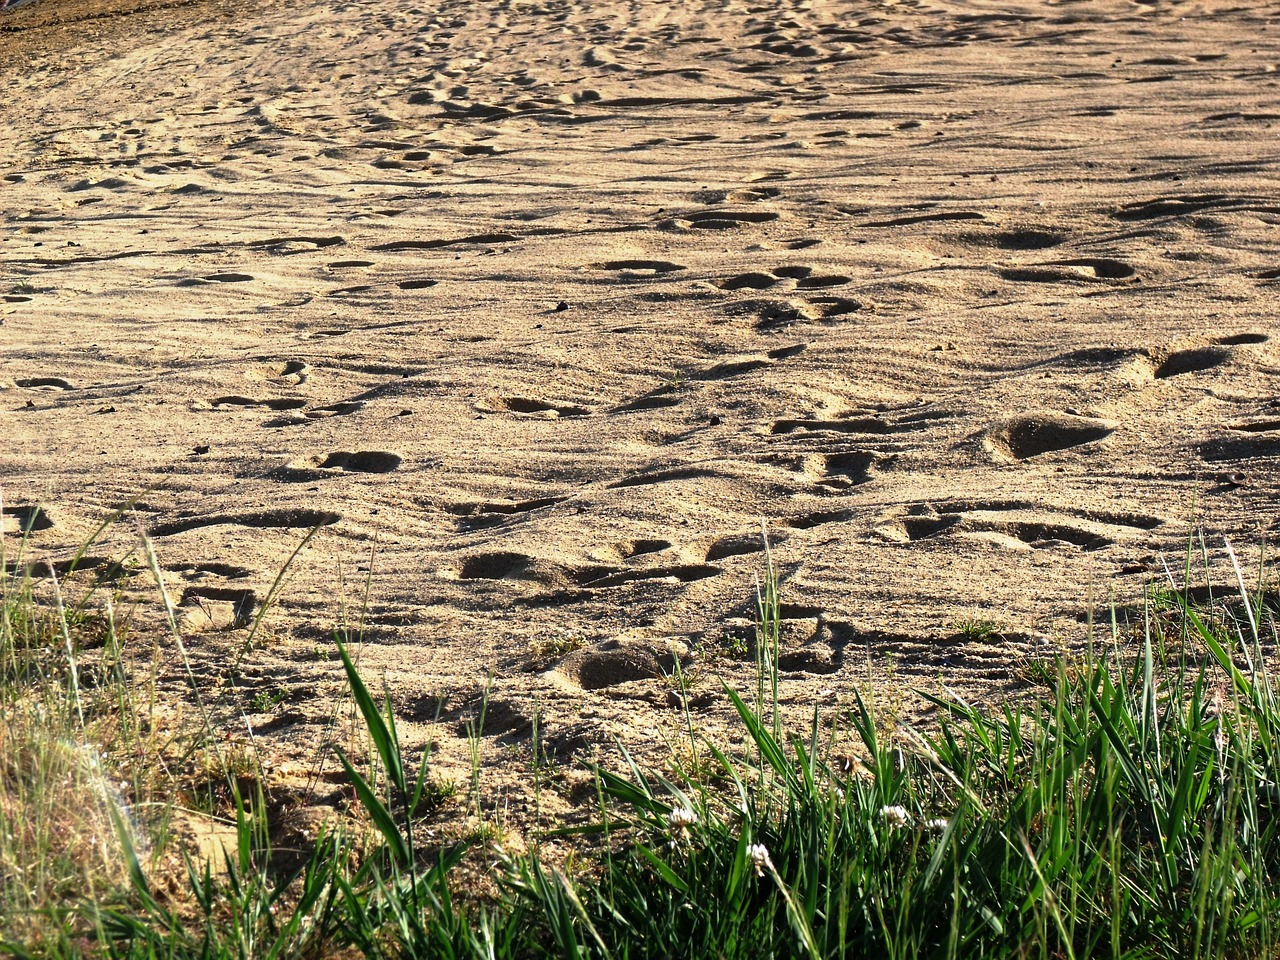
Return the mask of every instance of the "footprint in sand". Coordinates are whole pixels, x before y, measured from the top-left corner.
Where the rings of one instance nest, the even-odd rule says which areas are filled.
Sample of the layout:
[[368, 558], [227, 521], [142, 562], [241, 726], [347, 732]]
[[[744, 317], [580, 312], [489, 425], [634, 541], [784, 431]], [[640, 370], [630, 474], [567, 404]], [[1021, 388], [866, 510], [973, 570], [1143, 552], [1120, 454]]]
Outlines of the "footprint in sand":
[[886, 220], [864, 222], [862, 226], [868, 228], [886, 228], [954, 221], [982, 221], [987, 218], [982, 214], [974, 211], [949, 211], [907, 215]]
[[716, 285], [724, 290], [734, 291], [744, 289], [762, 290], [770, 288], [779, 282], [779, 278], [773, 274], [754, 272], [750, 272], [719, 281]]
[[575, 583], [584, 588], [591, 589], [619, 587], [638, 582], [665, 581], [676, 583], [688, 583], [716, 576], [723, 572], [719, 567], [707, 564], [677, 564], [635, 569], [594, 568], [577, 572], [574, 577]]
[[1076, 258], [1055, 261], [1034, 265], [996, 268], [999, 277], [1012, 282], [1035, 283], [1064, 283], [1086, 281], [1116, 282], [1121, 281], [1132, 281], [1136, 279], [1136, 269], [1123, 261], [1106, 258]]
[[151, 535], [155, 537], [171, 536], [202, 528], [225, 525], [252, 528], [277, 528], [300, 529], [331, 525], [339, 521], [342, 517], [335, 512], [309, 509], [280, 509], [236, 514], [216, 514], [200, 517], [188, 517], [160, 523], [151, 528]]
[[232, 272], [225, 272], [199, 277], [190, 277], [177, 281], [177, 286], [182, 287], [202, 286], [213, 284], [226, 284], [250, 282], [255, 279], [252, 275]]
[[15, 381], [15, 386], [24, 389], [59, 392], [73, 390], [74, 388], [70, 382], [62, 378], [54, 377], [37, 377], [19, 379]]
[[1272, 460], [1280, 456], [1280, 420], [1269, 419], [1231, 425], [1226, 436], [1215, 437], [1199, 445], [1200, 457], [1207, 462], [1246, 461], [1257, 459]]
[[284, 411], [300, 409], [306, 406], [307, 400], [299, 398], [284, 398], [258, 399], [237, 395], [232, 395], [214, 398], [208, 402], [214, 410], [265, 408], [275, 411]]
[[507, 413], [524, 417], [544, 419], [575, 418], [588, 416], [591, 412], [589, 408], [570, 404], [556, 403], [525, 397], [492, 397], [478, 402], [475, 406], [477, 410], [487, 413]]
[[517, 242], [523, 238], [511, 233], [497, 232], [442, 239], [394, 241], [373, 246], [368, 249], [379, 252], [394, 252], [436, 249], [455, 246], [484, 246]]
[[810, 296], [805, 298], [771, 299], [749, 299], [729, 304], [725, 309], [730, 316], [743, 316], [754, 317], [756, 330], [769, 331], [784, 329], [793, 325], [808, 322], [827, 322], [863, 310], [863, 304], [854, 298], [834, 296]]
[[501, 551], [474, 555], [465, 559], [455, 572], [459, 580], [493, 580], [522, 579], [534, 563], [533, 558], [519, 553]]
[[164, 569], [180, 575], [188, 580], [202, 580], [208, 578], [217, 578], [227, 580], [239, 580], [247, 578], [253, 574], [249, 568], [217, 561], [206, 561], [201, 563], [180, 565], [170, 564], [164, 565]]
[[1194, 195], [1158, 197], [1123, 205], [1112, 213], [1112, 217], [1123, 222], [1137, 222], [1186, 217], [1209, 210], [1227, 210], [1266, 213], [1275, 209], [1275, 202], [1272, 198], [1237, 196], [1217, 194]]
[[666, 261], [641, 259], [625, 259], [593, 263], [588, 265], [594, 269], [618, 273], [617, 279], [627, 281], [651, 280], [665, 275], [682, 271], [687, 268], [683, 265]]
[[8, 534], [27, 535], [48, 529], [54, 525], [46, 511], [38, 505], [11, 504], [5, 503], [0, 509], [0, 518], [3, 522], [4, 532]]
[[924, 429], [928, 425], [918, 419], [906, 421], [894, 421], [875, 416], [854, 415], [830, 419], [781, 419], [773, 422], [770, 427], [771, 435], [792, 434], [810, 435], [828, 433], [879, 435], [908, 432]]
[[555, 672], [583, 691], [607, 690], [623, 684], [654, 680], [669, 676], [674, 672], [677, 650], [633, 641], [625, 643], [607, 642], [572, 652], [555, 667]]
[[761, 224], [773, 222], [780, 218], [780, 213], [769, 211], [733, 211], [711, 210], [691, 213], [665, 220], [659, 224], [659, 229], [694, 230], [732, 230], [740, 228], [745, 224]]
[[720, 472], [709, 468], [693, 467], [677, 467], [640, 472], [613, 482], [608, 485], [608, 489], [618, 489], [691, 480], [703, 480], [713, 478], [720, 478], [725, 475]]
[[763, 290], [787, 281], [797, 290], [821, 289], [845, 285], [853, 281], [851, 277], [837, 274], [816, 274], [813, 267], [793, 264], [780, 266], [769, 272], [748, 272], [716, 283], [721, 289], [730, 290], [748, 289]]
[[844, 524], [860, 519], [861, 515], [858, 511], [851, 509], [833, 509], [835, 510], [808, 511], [795, 516], [779, 518], [774, 521], [777, 526], [793, 529], [804, 530], [831, 524]]
[[1229, 347], [1217, 345], [1171, 352], [1164, 357], [1152, 372], [1155, 379], [1164, 379], [1211, 370], [1228, 363], [1233, 353]]
[[[748, 532], [723, 536], [716, 539], [708, 546], [705, 556], [706, 562], [710, 563], [734, 557], [751, 555], [763, 552], [765, 548], [765, 541], [759, 530], [752, 532]], [[787, 535], [785, 531], [780, 529], [772, 529], [769, 534], [769, 547], [776, 548], [786, 541]]]
[[243, 628], [252, 624], [258, 605], [258, 598], [254, 590], [247, 589], [198, 585], [185, 588], [178, 605], [180, 624], [184, 632], [222, 631]]
[[345, 244], [345, 239], [341, 236], [291, 236], [287, 237], [278, 237], [249, 242], [246, 246], [252, 249], [264, 249], [270, 253], [278, 255], [293, 255]]
[[1117, 426], [1109, 421], [1058, 413], [1046, 412], [1015, 417], [989, 428], [984, 439], [984, 445], [997, 459], [1021, 461], [1099, 441], [1111, 435]]
[[628, 559], [660, 552], [671, 548], [673, 544], [668, 540], [654, 538], [652, 539], [641, 539], [625, 542], [617, 545], [617, 550], [620, 558]]
[[91, 554], [78, 554], [62, 560], [43, 559], [28, 562], [8, 561], [4, 572], [37, 579], [43, 579], [53, 575], [62, 579], [77, 573], [91, 573], [96, 583], [114, 583], [128, 578], [135, 572], [115, 559]]
[[462, 532], [499, 526], [514, 518], [565, 502], [569, 498], [564, 496], [553, 496], [523, 500], [500, 500], [458, 503], [446, 506], [445, 511], [458, 517], [458, 528]]
[[346, 472], [382, 474], [393, 472], [401, 466], [403, 459], [399, 454], [383, 451], [359, 451], [357, 452], [336, 452], [328, 454], [318, 465], [320, 469], [340, 470]]
[[873, 479], [872, 469], [881, 459], [880, 455], [871, 451], [856, 450], [851, 452], [825, 455], [823, 459], [824, 475], [815, 482], [819, 485], [834, 490], [843, 490], [853, 486], [869, 482]]
[[345, 401], [314, 408], [306, 412], [305, 417], [309, 419], [325, 419], [330, 417], [351, 415], [362, 409], [365, 405], [364, 401], [352, 400], [354, 401]]
[[1162, 518], [1136, 514], [1091, 513], [1086, 511], [1059, 511], [1016, 501], [979, 502], [950, 504], [941, 512], [929, 504], [917, 504], [905, 513], [891, 518], [876, 528], [877, 535], [892, 542], [905, 543], [931, 539], [945, 535], [989, 542], [1012, 549], [1048, 549], [1070, 546], [1086, 551], [1099, 550], [1127, 539], [1131, 540], [1163, 524]]
[[294, 461], [269, 473], [270, 478], [283, 482], [313, 482], [350, 473], [373, 474], [384, 474], [396, 471], [401, 465], [404, 459], [398, 454], [386, 451], [338, 451], [324, 456]]
[[614, 414], [662, 409], [677, 406], [681, 401], [680, 397], [663, 392], [644, 396], [613, 407], [609, 412]]
[[961, 235], [958, 239], [962, 242], [975, 246], [990, 247], [1007, 251], [1033, 251], [1053, 248], [1067, 241], [1068, 235], [1066, 231], [1039, 227], [1022, 227], [997, 230], [989, 233], [983, 232], [972, 232]]

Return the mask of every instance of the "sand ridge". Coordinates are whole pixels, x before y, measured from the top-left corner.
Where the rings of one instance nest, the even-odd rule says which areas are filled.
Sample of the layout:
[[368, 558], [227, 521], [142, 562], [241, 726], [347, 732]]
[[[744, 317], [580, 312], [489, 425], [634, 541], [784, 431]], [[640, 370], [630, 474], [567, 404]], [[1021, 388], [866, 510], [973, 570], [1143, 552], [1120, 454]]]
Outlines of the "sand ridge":
[[[1088, 595], [1134, 597], [1199, 522], [1246, 553], [1276, 527], [1280, 362], [1273, 315], [1280, 235], [1276, 16], [1266, 5], [1151, 2], [568, 2], [273, 4], [144, 28], [124, 16], [92, 43], [37, 41], [17, 27], [57, 1], [45, 0], [0, 19], [8, 133], [0, 230], [0, 468], [7, 532], [29, 527], [33, 549], [64, 560], [112, 507], [134, 504], [99, 552], [106, 561], [148, 529], [204, 670], [218, 674], [305, 530], [323, 528], [293, 567], [266, 641], [241, 664], [246, 689], [280, 690], [285, 702], [255, 726], [284, 749], [310, 750], [342, 680], [324, 650], [344, 593], [355, 611], [373, 557], [362, 667], [392, 691], [410, 734], [456, 754], [487, 684], [492, 738], [519, 746], [538, 714], [548, 747], [566, 759], [621, 739], [643, 746], [676, 721], [666, 674], [676, 658], [741, 683], [751, 668], [733, 658], [752, 617], [765, 520], [784, 585], [783, 699], [791, 710], [847, 703], [853, 683], [869, 674], [990, 693], [1016, 680], [1019, 659], [1082, 640]], [[968, 617], [1000, 622], [998, 635], [966, 639], [955, 626]], [[704, 696], [702, 722], [714, 726], [719, 697]]]

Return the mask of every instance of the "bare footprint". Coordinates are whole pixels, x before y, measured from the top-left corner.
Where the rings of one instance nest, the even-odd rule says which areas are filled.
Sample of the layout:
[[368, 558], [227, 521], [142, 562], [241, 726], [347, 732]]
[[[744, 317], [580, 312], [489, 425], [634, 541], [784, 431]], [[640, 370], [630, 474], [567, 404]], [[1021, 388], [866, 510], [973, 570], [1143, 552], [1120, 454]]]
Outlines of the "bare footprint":
[[489, 413], [509, 413], [522, 416], [549, 419], [580, 417], [588, 416], [591, 412], [588, 408], [570, 404], [555, 403], [526, 397], [493, 397], [476, 403], [476, 409]]
[[1091, 443], [1105, 438], [1114, 432], [1116, 425], [1108, 421], [1056, 413], [1040, 413], [1016, 417], [993, 426], [986, 434], [985, 444], [1000, 459], [1023, 460]]

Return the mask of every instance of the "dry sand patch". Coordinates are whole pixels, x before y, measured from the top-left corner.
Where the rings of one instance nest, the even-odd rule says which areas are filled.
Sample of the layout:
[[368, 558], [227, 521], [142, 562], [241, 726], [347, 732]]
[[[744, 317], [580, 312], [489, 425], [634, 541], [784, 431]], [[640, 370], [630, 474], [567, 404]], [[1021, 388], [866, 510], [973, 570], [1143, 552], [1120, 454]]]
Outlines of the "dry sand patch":
[[[750, 625], [766, 520], [784, 585], [783, 701], [795, 714], [841, 705], [867, 676], [996, 696], [1016, 683], [1019, 659], [1083, 641], [1087, 597], [1134, 597], [1198, 523], [1249, 548], [1276, 529], [1280, 362], [1273, 307], [1280, 262], [1276, 16], [1267, 6], [1095, 1], [1064, 3], [439, 2], [298, 3], [96, 17], [109, 9], [45, 0], [0, 18], [8, 135], [0, 231], [0, 465], [7, 532], [30, 528], [32, 549], [64, 561], [110, 509], [124, 503], [154, 539], [205, 674], [223, 673], [281, 566], [310, 527], [322, 529], [295, 564], [266, 637], [242, 662], [246, 701], [261, 687], [282, 693], [273, 714], [251, 718], [264, 744], [311, 758], [343, 684], [324, 651], [344, 594], [356, 610], [373, 556], [362, 667], [391, 689], [411, 740], [436, 739], [447, 764], [466, 766], [465, 725], [489, 687], [488, 782], [520, 798], [534, 716], [549, 749], [566, 761], [620, 739], [643, 748], [678, 723], [667, 675], [674, 661], [742, 685], [751, 669], [733, 654]], [[96, 554], [115, 557], [134, 538], [132, 521], [119, 524]], [[957, 621], [998, 620], [998, 636], [962, 637]], [[697, 697], [699, 723], [718, 725], [720, 697]]]

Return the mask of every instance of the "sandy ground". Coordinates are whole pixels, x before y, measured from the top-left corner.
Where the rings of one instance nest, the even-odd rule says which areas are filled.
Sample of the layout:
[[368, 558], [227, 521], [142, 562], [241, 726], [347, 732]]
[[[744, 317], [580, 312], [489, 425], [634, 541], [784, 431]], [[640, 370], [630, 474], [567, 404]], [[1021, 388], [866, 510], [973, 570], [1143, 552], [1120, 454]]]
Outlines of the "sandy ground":
[[[786, 601], [781, 693], [788, 711], [837, 713], [860, 681], [1005, 696], [1028, 660], [1083, 643], [1089, 599], [1133, 601], [1165, 557], [1176, 567], [1197, 522], [1250, 558], [1277, 527], [1280, 371], [1275, 295], [1280, 274], [1280, 15], [1267, 4], [1112, 0], [969, 2], [487, 2], [388, 0], [222, 6], [43, 0], [0, 18], [5, 140], [0, 208], [0, 471], [7, 533], [30, 527], [32, 553], [64, 561], [116, 506], [132, 507], [89, 553], [104, 564], [150, 532], [206, 693], [239, 710], [271, 751], [313, 763], [343, 686], [329, 639], [335, 624], [363, 621], [362, 669], [391, 692], [409, 742], [436, 741], [444, 770], [467, 776], [466, 727], [490, 687], [482, 755], [486, 793], [518, 812], [527, 801], [532, 730], [563, 766], [621, 740], [643, 749], [677, 733], [669, 672], [675, 655], [695, 674], [694, 723], [713, 730], [726, 718], [716, 676], [745, 689], [752, 669], [737, 653], [750, 627], [767, 523]], [[310, 526], [321, 525], [244, 657], [245, 624]], [[956, 628], [978, 618], [1002, 628], [986, 638]]]

